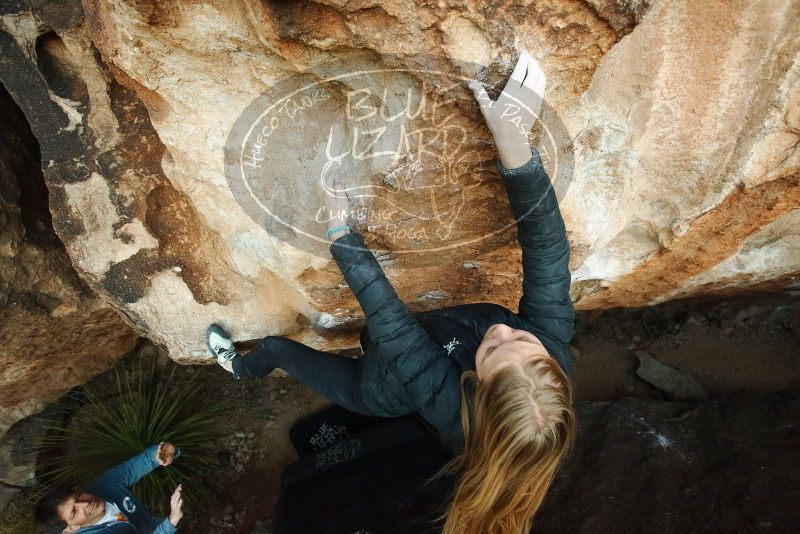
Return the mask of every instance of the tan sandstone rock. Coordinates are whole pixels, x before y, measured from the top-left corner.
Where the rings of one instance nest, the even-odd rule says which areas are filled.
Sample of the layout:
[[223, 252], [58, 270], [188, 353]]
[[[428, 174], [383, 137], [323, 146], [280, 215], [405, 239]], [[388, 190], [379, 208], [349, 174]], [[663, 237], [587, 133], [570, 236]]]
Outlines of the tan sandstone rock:
[[[505, 195], [492, 164], [496, 154], [466, 82], [476, 77], [497, 94], [523, 48], [539, 58], [548, 77], [547, 103], [537, 136], [558, 192], [572, 247], [573, 297], [579, 310], [648, 305], [669, 299], [745, 288], [762, 283], [781, 289], [798, 287], [800, 231], [794, 222], [800, 204], [798, 138], [799, 133], [800, 5], [795, 1], [525, 2], [518, 3], [365, 1], [204, 3], [90, 0], [22, 9], [2, 15], [2, 80], [25, 112], [40, 143], [55, 228], [82, 278], [135, 327], [185, 363], [204, 358], [203, 333], [208, 322], [219, 321], [241, 342], [276, 333], [329, 349], [353, 346], [362, 315], [324, 248], [324, 226], [309, 219], [321, 203], [314, 184], [330, 159], [325, 142], [329, 133], [336, 149], [346, 149], [355, 132], [388, 127], [374, 147], [390, 153], [406, 131], [420, 134], [399, 159], [365, 157], [354, 148], [337, 168], [347, 173], [356, 219], [403, 299], [416, 311], [467, 302], [490, 301], [514, 307], [520, 292], [519, 252]], [[225, 172], [238, 161], [229, 143], [240, 134], [257, 171], [273, 173], [267, 182], [238, 182]], [[281, 88], [267, 104], [298, 90], [270, 129], [269, 114], [248, 116], [256, 96]], [[378, 109], [401, 110], [407, 93], [428, 99], [424, 115], [389, 120]], [[243, 132], [243, 117], [259, 127]]]

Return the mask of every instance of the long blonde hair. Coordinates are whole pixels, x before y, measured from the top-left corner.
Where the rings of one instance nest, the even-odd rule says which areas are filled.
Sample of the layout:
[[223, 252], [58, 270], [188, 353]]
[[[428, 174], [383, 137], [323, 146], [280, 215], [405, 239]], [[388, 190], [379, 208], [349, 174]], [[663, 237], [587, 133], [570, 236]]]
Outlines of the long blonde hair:
[[[550, 357], [531, 360], [522, 366], [511, 366], [500, 370], [490, 380], [480, 381], [474, 371], [466, 371], [461, 378], [461, 418], [465, 441], [463, 452], [448, 463], [430, 481], [446, 474], [460, 473], [460, 478], [451, 502], [438, 520], [446, 518], [442, 534], [527, 534], [531, 529], [533, 517], [540, 506], [560, 464], [572, 444], [576, 430], [576, 419], [572, 404], [572, 385], [558, 363]], [[475, 386], [472, 396], [465, 393], [467, 381]]]

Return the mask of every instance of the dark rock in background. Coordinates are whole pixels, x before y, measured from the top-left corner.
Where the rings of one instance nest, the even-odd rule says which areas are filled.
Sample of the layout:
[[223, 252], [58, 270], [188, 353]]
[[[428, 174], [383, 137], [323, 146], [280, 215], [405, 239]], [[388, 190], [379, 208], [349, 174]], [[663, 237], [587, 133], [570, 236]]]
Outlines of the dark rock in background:
[[534, 533], [562, 533], [667, 534], [761, 532], [794, 534], [800, 522], [800, 399], [797, 394], [774, 394], [759, 396], [722, 397], [700, 402], [660, 402], [629, 398], [614, 402], [579, 403], [579, 432], [575, 447], [558, 475], [534, 526]]

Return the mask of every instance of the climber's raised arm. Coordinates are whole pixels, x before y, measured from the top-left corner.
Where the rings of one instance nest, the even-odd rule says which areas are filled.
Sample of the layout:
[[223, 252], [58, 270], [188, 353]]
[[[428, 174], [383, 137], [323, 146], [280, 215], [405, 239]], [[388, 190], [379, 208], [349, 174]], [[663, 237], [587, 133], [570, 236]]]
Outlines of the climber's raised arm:
[[[364, 312], [370, 339], [380, 348], [382, 365], [405, 386], [409, 398], [421, 415], [446, 436], [454, 432], [452, 414], [458, 411], [458, 404], [450, 405], [454, 397], [439, 394], [446, 387], [457, 388], [459, 383], [459, 372], [454, 363], [409, 311], [388, 280], [375, 257], [365, 244], [361, 234], [350, 229], [342, 219], [330, 224], [326, 237], [334, 240], [330, 247], [330, 251], [344, 277]], [[348, 208], [345, 191], [342, 182], [332, 181], [322, 188], [330, 214], [345, 213]]]
[[520, 301], [518, 313], [556, 341], [565, 345], [569, 343], [573, 334], [574, 310], [569, 294], [571, 276], [568, 267], [570, 252], [563, 220], [551, 181], [544, 169], [538, 152], [529, 146], [527, 134], [540, 114], [545, 85], [545, 75], [534, 58], [524, 52], [509, 81], [497, 101], [492, 101], [477, 81], [470, 84], [488, 125], [494, 136], [500, 156], [497, 167], [506, 187], [512, 212], [518, 227], [518, 238], [523, 254], [523, 295]]
[[[417, 349], [427, 346], [441, 349], [412, 315], [400, 299], [374, 256], [365, 244], [361, 235], [350, 228], [346, 223], [346, 216], [336, 218], [336, 214], [348, 213], [349, 207], [343, 182], [332, 179], [321, 184], [324, 200], [331, 216], [326, 237], [332, 240], [330, 251], [344, 277], [364, 312], [370, 337], [380, 348], [388, 362], [406, 352], [412, 347]], [[413, 367], [421, 367], [425, 362], [416, 362]]]
[[544, 169], [537, 150], [533, 149], [531, 158], [523, 167], [508, 169], [499, 161], [497, 166], [506, 186], [512, 212], [517, 222], [518, 238], [522, 251], [523, 279], [523, 294], [520, 300], [518, 313], [533, 323], [560, 343], [569, 344], [573, 333], [574, 311], [569, 292], [571, 277], [568, 266], [570, 254], [564, 224], [551, 182]]

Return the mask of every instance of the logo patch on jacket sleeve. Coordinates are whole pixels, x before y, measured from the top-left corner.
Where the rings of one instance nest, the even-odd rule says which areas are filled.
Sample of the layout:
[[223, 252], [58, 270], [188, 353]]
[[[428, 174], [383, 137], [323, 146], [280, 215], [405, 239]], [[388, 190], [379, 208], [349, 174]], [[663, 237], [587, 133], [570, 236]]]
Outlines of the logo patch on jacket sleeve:
[[123, 508], [126, 512], [131, 513], [135, 512], [136, 508], [136, 506], [133, 502], [130, 497], [125, 497], [123, 500], [122, 504]]
[[455, 338], [452, 339], [454, 340], [452, 340], [442, 347], [447, 351], [448, 356], [451, 352], [452, 352], [457, 345], [461, 345], [461, 342]]

